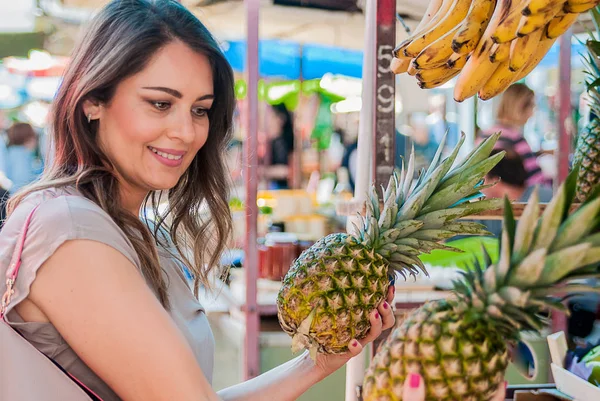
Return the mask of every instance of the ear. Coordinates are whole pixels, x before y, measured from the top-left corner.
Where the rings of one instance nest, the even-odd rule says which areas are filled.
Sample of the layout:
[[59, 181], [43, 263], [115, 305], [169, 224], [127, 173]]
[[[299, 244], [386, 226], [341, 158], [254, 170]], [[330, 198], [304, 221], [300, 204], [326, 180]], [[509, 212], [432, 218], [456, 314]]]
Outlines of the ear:
[[83, 103], [83, 108], [84, 114], [86, 119], [95, 120], [99, 119], [100, 118], [101, 110], [101, 103], [96, 100], [90, 99], [86, 99]]

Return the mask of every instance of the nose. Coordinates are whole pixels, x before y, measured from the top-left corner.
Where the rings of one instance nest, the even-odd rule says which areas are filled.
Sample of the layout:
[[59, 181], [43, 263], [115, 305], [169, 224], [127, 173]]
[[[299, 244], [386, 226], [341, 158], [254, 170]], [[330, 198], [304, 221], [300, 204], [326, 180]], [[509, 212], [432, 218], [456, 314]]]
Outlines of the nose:
[[181, 113], [175, 117], [173, 125], [169, 131], [169, 137], [176, 140], [179, 140], [184, 143], [188, 144], [193, 142], [196, 134], [194, 125], [193, 118], [189, 113]]

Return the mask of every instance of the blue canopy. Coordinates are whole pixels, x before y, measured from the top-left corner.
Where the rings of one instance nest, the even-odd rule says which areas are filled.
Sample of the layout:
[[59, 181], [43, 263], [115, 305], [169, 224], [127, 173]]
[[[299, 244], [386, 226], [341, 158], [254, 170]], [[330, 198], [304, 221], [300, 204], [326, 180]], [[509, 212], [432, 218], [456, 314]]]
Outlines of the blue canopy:
[[[327, 73], [338, 74], [357, 78], [361, 78], [362, 72], [363, 52], [334, 47], [312, 44], [301, 45], [295, 42], [276, 40], [262, 40], [259, 44], [259, 73], [261, 77], [271, 77], [289, 80], [303, 79], [307, 80], [320, 78]], [[245, 40], [225, 42], [222, 47], [225, 55], [234, 70], [241, 72], [245, 70], [247, 45]]]

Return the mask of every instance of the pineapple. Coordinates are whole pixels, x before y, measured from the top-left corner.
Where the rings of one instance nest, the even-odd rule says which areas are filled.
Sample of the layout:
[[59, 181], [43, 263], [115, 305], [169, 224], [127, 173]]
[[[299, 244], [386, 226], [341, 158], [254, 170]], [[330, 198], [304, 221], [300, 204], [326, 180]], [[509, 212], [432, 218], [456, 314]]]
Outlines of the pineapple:
[[479, 145], [461, 162], [451, 170], [464, 139], [464, 134], [448, 158], [441, 160], [444, 141], [440, 145], [429, 169], [422, 172], [413, 189], [414, 151], [409, 159], [407, 171], [392, 176], [384, 194], [382, 210], [376, 188], [371, 188], [361, 226], [354, 235], [340, 233], [328, 235], [303, 252], [293, 264], [283, 281], [277, 300], [279, 322], [284, 330], [293, 337], [292, 350], [296, 352], [304, 348], [310, 349], [313, 357], [319, 352], [334, 354], [347, 352], [350, 339], [363, 339], [370, 328], [369, 313], [383, 301], [390, 283], [390, 279], [396, 272], [405, 277], [409, 275], [415, 276], [420, 271], [427, 272], [418, 255], [436, 249], [453, 249], [438, 242], [456, 235], [477, 235], [488, 234], [483, 225], [473, 222], [456, 222], [458, 218], [501, 207], [500, 199], [467, 202], [471, 198], [480, 196], [484, 177], [502, 157], [503, 153], [489, 156], [500, 134], [494, 134]]
[[[586, 42], [587, 54], [584, 60], [588, 77], [586, 81], [588, 95], [591, 111], [595, 116], [591, 118], [587, 125], [579, 135], [577, 141], [574, 157], [574, 164], [581, 164], [577, 183], [577, 199], [581, 202], [586, 199], [591, 191], [600, 181], [600, 120], [600, 93], [598, 89], [600, 85], [600, 41], [595, 40], [594, 35]], [[600, 23], [600, 14], [597, 7], [591, 11], [595, 21]], [[596, 28], [600, 31], [600, 27]]]
[[508, 199], [505, 206], [504, 228], [498, 262], [492, 265], [488, 253], [464, 274], [464, 280], [454, 282], [454, 295], [446, 300], [431, 302], [412, 312], [394, 331], [371, 362], [364, 381], [363, 394], [365, 401], [402, 401], [402, 384], [409, 373], [419, 373], [425, 378], [426, 401], [488, 401], [503, 379], [509, 359], [508, 346], [518, 340], [520, 331], [540, 331], [549, 321], [541, 314], [550, 308], [565, 311], [560, 295], [599, 290], [577, 282], [577, 279], [599, 276], [594, 264], [600, 261], [600, 233], [598, 229], [600, 214], [600, 198], [597, 190], [572, 215], [567, 214], [573, 202], [578, 171], [574, 169], [540, 217], [537, 192], [533, 194], [517, 227]]

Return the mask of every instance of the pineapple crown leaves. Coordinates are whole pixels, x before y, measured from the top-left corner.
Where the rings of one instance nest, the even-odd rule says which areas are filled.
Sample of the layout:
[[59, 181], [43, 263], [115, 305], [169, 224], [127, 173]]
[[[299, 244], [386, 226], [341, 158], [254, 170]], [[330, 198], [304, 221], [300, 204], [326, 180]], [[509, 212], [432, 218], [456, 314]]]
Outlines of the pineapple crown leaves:
[[492, 320], [505, 335], [514, 335], [521, 330], [541, 330], [548, 321], [539, 313], [548, 308], [566, 311], [560, 295], [565, 293], [569, 297], [581, 292], [600, 292], [598, 288], [578, 283], [583, 278], [600, 277], [596, 266], [600, 261], [600, 187], [596, 189], [588, 199], [573, 213], [569, 213], [575, 197], [575, 187], [578, 170], [576, 165], [539, 218], [537, 190], [533, 193], [517, 225], [509, 201], [505, 200], [504, 228], [501, 241], [500, 256], [498, 262], [492, 265], [488, 257], [483, 265], [478, 262], [474, 263], [474, 269], [465, 273], [463, 281], [455, 283], [455, 292], [458, 296], [458, 305], [467, 311], [471, 310]]
[[375, 187], [371, 186], [366, 203], [366, 214], [361, 218], [363, 227], [356, 227], [357, 237], [363, 245], [374, 250], [389, 263], [390, 268], [404, 275], [415, 275], [420, 271], [427, 275], [425, 267], [418, 256], [422, 253], [428, 253], [436, 249], [459, 251], [439, 242], [458, 235], [489, 235], [484, 226], [476, 222], [456, 221], [466, 216], [500, 208], [502, 204], [500, 199], [481, 200], [484, 177], [503, 158], [504, 152], [489, 157], [501, 133], [495, 133], [479, 144], [461, 161], [456, 160], [466, 137], [462, 134], [458, 143], [446, 158], [442, 158], [446, 135], [440, 144], [430, 166], [424, 170], [413, 185], [415, 166], [414, 147], [411, 153], [406, 167], [402, 164], [400, 172], [393, 173], [386, 188], [382, 189], [383, 208], [380, 204], [380, 198]]

